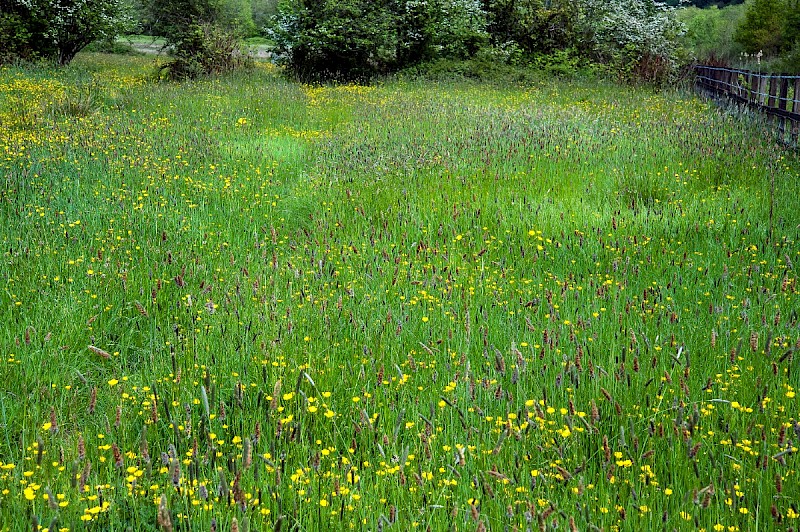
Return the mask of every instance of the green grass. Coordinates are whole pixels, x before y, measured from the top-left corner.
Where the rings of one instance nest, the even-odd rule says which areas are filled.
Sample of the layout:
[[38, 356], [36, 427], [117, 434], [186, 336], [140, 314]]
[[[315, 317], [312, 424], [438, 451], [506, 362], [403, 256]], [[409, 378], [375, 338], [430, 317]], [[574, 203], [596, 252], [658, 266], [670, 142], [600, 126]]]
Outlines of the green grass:
[[[578, 529], [661, 529], [751, 530], [797, 527], [798, 311], [800, 168], [796, 155], [778, 148], [764, 132], [691, 96], [595, 82], [539, 81], [517, 86], [470, 82], [389, 82], [375, 86], [307, 87], [285, 81], [267, 66], [219, 80], [172, 84], [152, 82], [153, 59], [86, 54], [65, 71], [0, 69], [0, 278], [4, 328], [0, 332], [0, 530], [30, 530], [34, 523], [52, 529], [135, 530], [220, 528], [281, 529], [493, 529], [557, 526]], [[776, 185], [770, 221], [770, 180]]]

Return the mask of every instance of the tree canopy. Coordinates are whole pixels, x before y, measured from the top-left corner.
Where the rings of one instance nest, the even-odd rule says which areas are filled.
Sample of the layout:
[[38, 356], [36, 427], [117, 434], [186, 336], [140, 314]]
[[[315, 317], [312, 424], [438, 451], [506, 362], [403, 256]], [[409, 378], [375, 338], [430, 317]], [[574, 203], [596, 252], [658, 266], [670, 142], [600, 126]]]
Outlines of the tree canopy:
[[481, 50], [496, 58], [511, 57], [530, 60], [543, 55], [558, 53], [575, 56], [579, 60], [603, 62], [631, 72], [646, 64], [650, 73], [645, 77], [663, 77], [674, 65], [677, 37], [682, 31], [670, 8], [653, 0], [532, 0], [299, 0], [280, 3], [277, 23], [272, 29], [279, 59], [300, 77], [368, 77], [374, 74], [403, 68], [434, 59], [471, 57]]
[[114, 37], [128, 22], [122, 0], [0, 0], [0, 60], [4, 54], [11, 57], [34, 58], [39, 57], [55, 59], [60, 65], [68, 64], [78, 52], [97, 39]]

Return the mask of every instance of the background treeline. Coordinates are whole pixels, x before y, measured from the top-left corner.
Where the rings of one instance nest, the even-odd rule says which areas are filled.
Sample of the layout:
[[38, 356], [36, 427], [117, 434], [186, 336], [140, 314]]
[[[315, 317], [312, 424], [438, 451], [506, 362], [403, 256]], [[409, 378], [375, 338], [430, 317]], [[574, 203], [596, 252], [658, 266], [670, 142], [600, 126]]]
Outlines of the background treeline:
[[297, 0], [279, 4], [275, 21], [268, 34], [274, 40], [277, 58], [300, 78], [358, 78], [451, 60], [469, 60], [486, 65], [508, 64], [513, 65], [533, 64], [558, 72], [568, 72], [582, 69], [605, 70], [616, 75], [654, 82], [666, 81], [679, 64], [678, 40], [683, 28], [674, 15], [674, 8], [650, 0]]
[[662, 83], [673, 78], [687, 63], [703, 61], [793, 72], [800, 71], [800, 0], [695, 1], [613, 0], [69, 0], [0, 0], [0, 63], [22, 59], [49, 58], [66, 65], [79, 50], [96, 41], [112, 42], [117, 35], [134, 33], [164, 37], [172, 56], [164, 71], [176, 78], [226, 71], [244, 63], [238, 43], [241, 38], [259, 37], [271, 45], [274, 59], [286, 65], [289, 72], [303, 79], [361, 79], [406, 69], [434, 69], [454, 63], [470, 71], [490, 70], [498, 65], [538, 67], [555, 73], [600, 72], [626, 79]]
[[800, 0], [749, 0], [744, 3], [719, 7], [714, 5], [706, 9], [690, 7], [676, 11], [678, 18], [685, 26], [685, 33], [682, 42], [693, 58], [700, 61], [770, 71], [800, 73]]

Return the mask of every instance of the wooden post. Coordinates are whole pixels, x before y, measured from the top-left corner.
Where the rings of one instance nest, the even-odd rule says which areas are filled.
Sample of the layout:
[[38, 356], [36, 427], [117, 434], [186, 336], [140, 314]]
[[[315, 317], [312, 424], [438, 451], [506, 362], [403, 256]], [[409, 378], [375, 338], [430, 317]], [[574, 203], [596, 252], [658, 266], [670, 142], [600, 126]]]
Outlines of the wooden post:
[[729, 73], [728, 79], [729, 85], [728, 89], [729, 94], [736, 95], [738, 92], [738, 72], [732, 70]]
[[791, 110], [790, 102], [788, 101], [789, 77], [783, 77], [780, 81], [780, 86], [778, 108], [784, 110]]
[[[800, 77], [796, 77], [794, 80], [794, 90], [793, 99], [792, 112], [796, 114], [800, 114]], [[792, 142], [796, 145], [800, 140], [800, 121], [793, 120], [792, 135]]]
[[[777, 79], [779, 87], [779, 95], [777, 103], [777, 108], [780, 110], [788, 110], [789, 106], [788, 97], [788, 93], [789, 81], [787, 77], [783, 76]], [[780, 119], [779, 128], [780, 141], [785, 142], [787, 137], [787, 120], [789, 123], [789, 133], [791, 130], [791, 123], [787, 118], [782, 116]]]
[[763, 98], [765, 83], [765, 77], [760, 74], [754, 74], [755, 78], [754, 89], [754, 93], [752, 101], [755, 104], [759, 105], [763, 102]]
[[779, 78], [770, 75], [769, 80], [769, 97], [767, 101], [766, 106], [770, 108], [776, 108], [778, 90]]

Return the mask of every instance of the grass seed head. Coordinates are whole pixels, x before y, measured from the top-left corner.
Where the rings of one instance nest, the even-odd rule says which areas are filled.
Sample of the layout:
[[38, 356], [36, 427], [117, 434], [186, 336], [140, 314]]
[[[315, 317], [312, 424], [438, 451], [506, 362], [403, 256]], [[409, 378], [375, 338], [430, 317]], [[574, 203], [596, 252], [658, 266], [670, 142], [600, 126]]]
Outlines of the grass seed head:
[[92, 345], [89, 345], [88, 348], [89, 350], [98, 355], [102, 358], [106, 360], [110, 359], [111, 357], [110, 353], [102, 349]]
[[167, 499], [166, 494], [162, 494], [160, 500], [158, 508], [157, 517], [157, 525], [165, 532], [172, 532], [173, 530], [170, 513], [167, 507]]
[[94, 414], [96, 408], [97, 396], [97, 387], [93, 387], [90, 393], [90, 399], [88, 409], [89, 414]]

